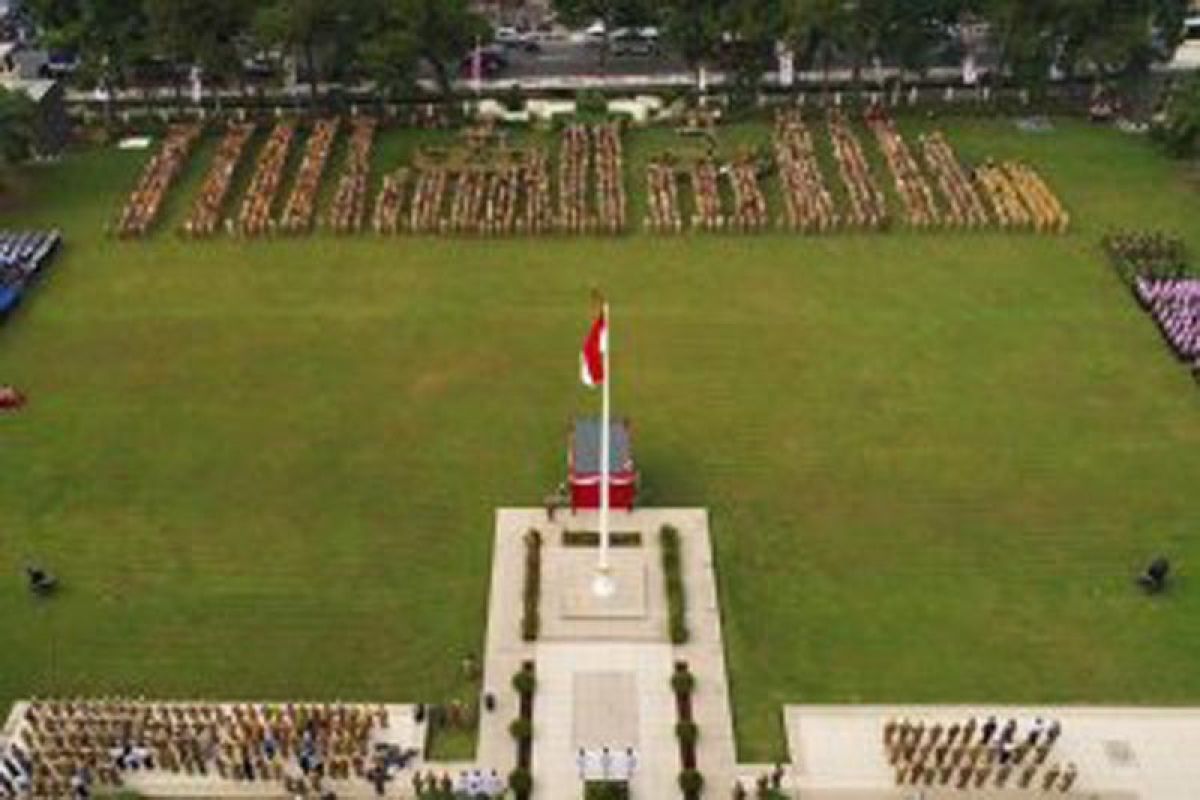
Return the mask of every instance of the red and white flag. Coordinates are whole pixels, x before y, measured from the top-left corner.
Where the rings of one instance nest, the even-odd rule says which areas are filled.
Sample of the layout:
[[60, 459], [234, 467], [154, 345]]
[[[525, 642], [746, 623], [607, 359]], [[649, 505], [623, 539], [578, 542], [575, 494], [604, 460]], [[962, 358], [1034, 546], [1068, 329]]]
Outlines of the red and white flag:
[[603, 310], [595, 319], [585, 339], [581, 353], [581, 378], [584, 385], [592, 388], [602, 385], [606, 379], [605, 370], [605, 354], [607, 350], [607, 323]]

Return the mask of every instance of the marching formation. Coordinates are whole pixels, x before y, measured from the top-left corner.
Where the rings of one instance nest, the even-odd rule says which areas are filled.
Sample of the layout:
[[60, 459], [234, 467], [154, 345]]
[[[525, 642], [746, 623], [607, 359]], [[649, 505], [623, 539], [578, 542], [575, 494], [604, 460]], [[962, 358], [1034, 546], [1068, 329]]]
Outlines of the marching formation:
[[994, 216], [1002, 228], [1031, 228], [1040, 233], [1065, 233], [1070, 223], [1069, 216], [1058, 199], [1032, 167], [1012, 161], [999, 164], [989, 161], [976, 168], [977, 182], [984, 196], [988, 198]]
[[255, 130], [254, 123], [231, 123], [220, 141], [216, 154], [183, 227], [183, 232], [189, 236], [205, 237], [212, 236], [217, 232], [222, 212], [236, 169]]
[[780, 112], [776, 118], [773, 142], [776, 163], [783, 186], [782, 191], [787, 213], [782, 223], [791, 230], [808, 233], [828, 231], [840, 226], [840, 219], [831, 194], [822, 175], [811, 135], [798, 109]]
[[647, 167], [648, 214], [643, 223], [648, 230], [658, 233], [682, 233], [682, 220], [679, 208], [679, 194], [677, 177], [672, 157], [668, 155], [656, 160], [652, 160]]
[[440, 215], [447, 187], [449, 175], [448, 171], [442, 166], [433, 165], [420, 170], [414, 189], [409, 214], [409, 229], [416, 233], [430, 233], [445, 232], [446, 224]]
[[137, 237], [146, 235], [158, 217], [167, 193], [180, 173], [201, 134], [201, 125], [194, 123], [171, 126], [158, 153], [148, 162], [122, 210], [117, 225], [117, 234], [122, 237]]
[[181, 773], [234, 781], [267, 781], [320, 792], [326, 780], [362, 779], [375, 782], [413, 760], [416, 751], [396, 752], [396, 747], [377, 741], [378, 733], [389, 726], [388, 712], [382, 707], [334, 704], [219, 705], [151, 702], [121, 699], [93, 701], [33, 701], [28, 707], [5, 760], [8, 779], [0, 778], [0, 791], [32, 798], [89, 797], [92, 787], [118, 787], [133, 772]]
[[758, 165], [751, 155], [736, 160], [728, 166], [728, 177], [731, 184], [734, 208], [730, 218], [730, 228], [739, 231], [760, 231], [766, 228], [768, 224], [767, 203], [758, 181]]
[[592, 132], [595, 154], [596, 184], [596, 231], [609, 234], [616, 234], [624, 231], [626, 222], [626, 201], [624, 183], [624, 164], [621, 137], [621, 124], [617, 121], [594, 126]]
[[949, 143], [939, 130], [930, 134], [919, 136], [919, 143], [927, 168], [936, 180], [947, 208], [942, 220], [946, 226], [976, 228], [988, 225], [990, 220], [982, 201], [968, 174], [959, 161]]
[[284, 232], [291, 233], [307, 232], [311, 230], [316, 210], [316, 202], [322, 176], [337, 133], [339, 121], [336, 117], [318, 120], [308, 139], [295, 183], [282, 213], [280, 225]]
[[881, 107], [870, 107], [865, 114], [866, 122], [874, 134], [891, 172], [897, 194], [903, 203], [906, 222], [913, 227], [919, 228], [934, 227], [941, 224], [941, 215], [934, 198], [934, 193], [898, 129], [894, 120]]
[[830, 113], [828, 128], [839, 171], [849, 199], [850, 207], [844, 218], [850, 226], [877, 230], [888, 226], [888, 215], [885, 197], [873, 178], [861, 145], [851, 129], [845, 115], [838, 109]]
[[1169, 278], [1153, 278], [1141, 276], [1135, 279], [1134, 290], [1139, 301], [1156, 322], [1168, 345], [1177, 356], [1195, 370], [1200, 371], [1200, 278], [1191, 277]]
[[407, 168], [401, 168], [390, 174], [385, 176], [375, 202], [372, 223], [372, 227], [377, 234], [396, 234], [403, 224], [401, 217], [404, 208], [405, 194], [408, 185], [410, 172]]
[[957, 789], [1016, 786], [1022, 789], [1037, 788], [1045, 792], [1070, 790], [1079, 776], [1075, 764], [1045, 766], [1061, 733], [1061, 725], [1055, 720], [1034, 719], [1026, 727], [1011, 718], [1002, 723], [992, 716], [981, 722], [975, 718], [948, 723], [889, 719], [883, 727], [883, 743], [888, 762], [893, 766], [897, 785], [952, 786]]
[[237, 232], [247, 236], [259, 236], [267, 233], [273, 228], [272, 209], [281, 185], [289, 151], [296, 132], [296, 123], [284, 121], [274, 127], [265, 145], [259, 153], [255, 171], [242, 202], [236, 225]]
[[376, 119], [370, 117], [354, 118], [343, 172], [339, 179], [327, 217], [329, 227], [337, 233], [358, 233], [362, 228], [366, 208], [367, 184], [370, 168], [370, 161], [377, 125]]
[[721, 209], [719, 174], [715, 161], [706, 158], [699, 160], [693, 165], [690, 176], [694, 205], [692, 229], [712, 231], [723, 229], [725, 222]]
[[572, 124], [565, 127], [561, 137], [558, 177], [559, 186], [558, 229], [563, 232], [574, 233], [584, 232], [588, 229], [587, 192], [588, 176], [590, 169], [590, 146], [587, 126], [582, 124]]
[[[510, 132], [489, 122], [464, 129], [461, 145], [424, 148], [405, 171], [386, 174], [372, 203], [368, 198], [372, 155], [380, 123], [371, 116], [354, 116], [344, 165], [320, 219], [336, 234], [359, 233], [367, 226], [376, 232], [457, 235], [619, 234], [628, 230], [622, 122], [568, 123], [559, 136], [557, 158], [538, 144], [510, 147]], [[685, 154], [668, 151], [650, 160], [645, 170], [646, 208], [642, 229], [656, 233], [692, 231], [763, 232], [774, 226], [803, 234], [851, 228], [882, 231], [889, 226], [889, 198], [878, 184], [855, 124], [839, 108], [828, 112], [827, 129], [832, 166], [823, 166], [821, 150], [797, 107], [776, 113], [769, 156], [745, 147], [737, 156], [718, 156], [716, 123], [706, 128], [707, 153]], [[982, 228], [993, 224], [1004, 229], [1062, 232], [1069, 226], [1069, 214], [1039, 174], [1022, 162], [986, 163], [972, 169], [962, 164], [942, 132], [921, 135], [915, 148], [909, 145], [888, 113], [874, 105], [863, 116], [892, 177], [902, 219], [912, 228]], [[340, 125], [339, 117], [316, 120], [296, 169], [291, 191], [277, 220], [274, 216], [299, 123], [279, 120], [256, 155], [253, 173], [235, 216], [225, 221], [227, 232], [256, 237], [278, 231], [299, 235], [313, 231], [321, 185]], [[118, 228], [122, 236], [147, 233], [200, 131], [199, 125], [173, 127], [123, 210]], [[181, 231], [188, 236], [207, 237], [217, 233], [235, 174], [256, 132], [253, 123], [231, 123], [224, 131], [215, 156]], [[784, 208], [773, 220], [765, 182], [777, 174]], [[826, 179], [825, 169], [835, 170], [844, 192]]]

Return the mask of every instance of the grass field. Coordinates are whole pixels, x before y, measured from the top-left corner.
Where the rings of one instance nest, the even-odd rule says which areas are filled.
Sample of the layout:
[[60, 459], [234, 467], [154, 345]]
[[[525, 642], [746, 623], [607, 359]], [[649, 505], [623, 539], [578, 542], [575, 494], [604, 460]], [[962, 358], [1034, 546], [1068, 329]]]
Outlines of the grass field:
[[[1041, 169], [1074, 213], [1074, 232], [1061, 238], [991, 233], [475, 241], [322, 237], [269, 243], [183, 243], [164, 230], [146, 243], [116, 243], [101, 232], [146, 156], [92, 151], [29, 172], [24, 202], [3, 212], [2, 225], [53, 224], [67, 231], [68, 251], [26, 307], [0, 331], [0, 381], [22, 386], [33, 400], [25, 412], [0, 418], [0, 705], [25, 694], [129, 692], [176, 696], [447, 699], [457, 694], [460, 656], [481, 649], [494, 507], [535, 503], [562, 478], [566, 419], [594, 402], [577, 384], [576, 348], [586, 322], [588, 288], [604, 285], [614, 305], [614, 408], [634, 418], [648, 504], [709, 506], [712, 515], [742, 757], [763, 760], [781, 753], [780, 703], [829, 701], [1200, 702], [1200, 593], [1188, 567], [1200, 562], [1200, 393], [1103, 262], [1095, 242], [1108, 225], [1150, 225], [1175, 229], [1200, 248], [1200, 192], [1141, 140], [1068, 122], [1044, 135], [1022, 134], [1006, 122], [954, 121], [946, 128], [964, 155], [1025, 156]], [[1150, 602], [1130, 588], [1133, 572], [1160, 550], [1182, 567], [1172, 595]], [[65, 593], [43, 606], [27, 597], [18, 568], [35, 556], [63, 576]], [[209, 143], [167, 209], [178, 224], [213, 146]], [[376, 171], [396, 165], [416, 137], [391, 133], [376, 158]], [[664, 144], [665, 133], [643, 133], [628, 143], [634, 168]], [[733, 135], [761, 140], [767, 128], [748, 126]]]

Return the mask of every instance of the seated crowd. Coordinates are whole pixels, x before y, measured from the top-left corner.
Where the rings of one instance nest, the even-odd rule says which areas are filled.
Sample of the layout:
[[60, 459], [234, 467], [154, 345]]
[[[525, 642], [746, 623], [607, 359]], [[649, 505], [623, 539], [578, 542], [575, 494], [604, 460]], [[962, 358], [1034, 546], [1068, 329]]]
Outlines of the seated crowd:
[[896, 193], [903, 205], [906, 222], [912, 227], [923, 228], [941, 225], [941, 213], [936, 203], [933, 191], [894, 121], [881, 106], [873, 105], [866, 110], [865, 119], [874, 135], [892, 175]]
[[147, 234], [160, 213], [166, 194], [180, 173], [201, 133], [201, 126], [195, 122], [171, 126], [159, 151], [145, 166], [137, 184], [124, 205], [117, 223], [117, 234], [122, 237], [135, 237]]
[[786, 211], [784, 223], [792, 231], [823, 232], [839, 227], [840, 219], [831, 194], [822, 175], [811, 135], [798, 109], [781, 111], [776, 117], [773, 141], [776, 164], [779, 171]]
[[35, 798], [89, 797], [93, 788], [120, 787], [132, 772], [173, 773], [236, 781], [262, 781], [300, 785], [319, 794], [325, 781], [357, 779], [376, 781], [406, 767], [416, 752], [395, 753], [396, 747], [372, 742], [373, 733], [389, 726], [388, 713], [383, 707], [331, 704], [216, 705], [148, 702], [137, 700], [108, 700], [100, 701], [33, 701], [28, 707], [0, 774], [0, 792]]
[[0, 321], [18, 307], [37, 279], [49, 265], [62, 244], [63, 238], [59, 231], [0, 231]]
[[311, 231], [316, 209], [316, 202], [322, 176], [335, 140], [339, 123], [338, 117], [318, 120], [308, 138], [294, 185], [282, 212], [280, 224], [283, 231], [289, 233], [302, 233]]
[[376, 120], [372, 117], [358, 117], [353, 121], [344, 170], [338, 181], [328, 213], [328, 226], [337, 233], [358, 233], [362, 228], [366, 209], [367, 183], [370, 170], [370, 159], [377, 126]]
[[251, 123], [230, 123], [218, 146], [214, 159], [183, 226], [183, 232], [188, 235], [202, 237], [211, 236], [217, 232], [221, 215], [236, 169], [255, 130], [255, 125]]
[[1021, 789], [1068, 792], [1074, 784], [1079, 773], [1074, 763], [1045, 765], [1062, 732], [1059, 721], [1037, 718], [1024, 725], [1012, 718], [1002, 722], [992, 715], [982, 721], [973, 717], [948, 723], [889, 719], [883, 726], [883, 744], [888, 763], [893, 766], [897, 785], [950, 786], [960, 790], [989, 787], [1004, 788], [1010, 784]]
[[289, 152], [296, 132], [295, 122], [283, 121], [275, 125], [266, 143], [258, 154], [255, 171], [244, 196], [234, 230], [246, 236], [260, 236], [275, 229], [272, 214], [275, 201], [281, 186]]

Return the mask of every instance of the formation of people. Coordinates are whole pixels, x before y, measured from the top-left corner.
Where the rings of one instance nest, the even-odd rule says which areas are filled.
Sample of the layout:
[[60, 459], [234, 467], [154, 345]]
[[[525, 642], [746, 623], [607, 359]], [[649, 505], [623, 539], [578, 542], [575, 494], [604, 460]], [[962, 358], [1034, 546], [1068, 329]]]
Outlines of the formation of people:
[[310, 231], [315, 217], [317, 196], [320, 188], [321, 179], [335, 140], [339, 125], [338, 118], [332, 117], [318, 120], [307, 140], [304, 152], [291, 193], [286, 201], [280, 220], [280, 226], [285, 233], [298, 233]]
[[942, 224], [941, 214], [932, 189], [892, 117], [879, 105], [868, 106], [864, 116], [867, 124], [874, 134], [879, 147], [891, 172], [896, 193], [903, 206], [904, 218], [908, 225], [918, 228], [934, 227]]
[[370, 170], [370, 161], [378, 123], [374, 117], [356, 117], [351, 124], [351, 131], [343, 172], [339, 178], [327, 216], [328, 226], [337, 233], [358, 233], [363, 227], [367, 201], [367, 186]]
[[214, 159], [195, 199], [182, 229], [187, 236], [206, 237], [214, 235], [218, 230], [226, 200], [233, 182], [234, 175], [255, 129], [254, 123], [230, 123], [218, 146]]
[[116, 226], [117, 234], [122, 237], [140, 237], [148, 233], [159, 216], [166, 195], [179, 175], [201, 134], [202, 128], [198, 123], [171, 125], [160, 148], [145, 166], [136, 185], [121, 210]]
[[810, 232], [825, 232], [838, 227], [841, 221], [831, 193], [822, 175], [812, 137], [799, 109], [789, 109], [779, 113], [776, 118], [773, 139], [773, 146], [785, 204], [784, 226], [793, 231]]
[[94, 790], [123, 786], [130, 774], [143, 771], [182, 774], [234, 781], [263, 781], [281, 783], [320, 795], [327, 781], [363, 780], [377, 783], [391, 779], [415, 757], [416, 751], [401, 751], [373, 740], [378, 732], [390, 725], [385, 707], [336, 704], [209, 705], [117, 699], [90, 701], [33, 701], [28, 705], [0, 772], [0, 789], [14, 796], [36, 798], [88, 798]]
[[945, 205], [942, 221], [946, 226], [955, 227], [979, 228], [989, 224], [990, 219], [979, 193], [942, 132], [935, 131], [919, 137], [919, 143], [926, 166], [940, 189]]
[[478, 800], [504, 797], [508, 789], [507, 781], [494, 769], [487, 771], [476, 769], [460, 771], [454, 778], [448, 773], [437, 774], [430, 772], [426, 773], [416, 772], [411, 779], [415, 796], [421, 800]]
[[276, 199], [280, 190], [289, 153], [297, 128], [293, 121], [282, 121], [274, 126], [265, 144], [258, 155], [255, 170], [243, 199], [237, 219], [232, 228], [238, 233], [251, 237], [264, 235], [274, 230], [275, 224], [272, 214]]
[[[374, 199], [370, 228], [381, 233], [407, 232], [446, 235], [616, 234], [627, 230], [627, 199], [622, 122], [572, 123], [563, 126], [556, 154], [542, 146], [508, 147], [506, 131], [484, 123], [465, 129], [462, 145], [441, 147], [441, 158], [412, 161], [407, 171], [384, 174]], [[820, 149], [797, 107], [777, 112], [768, 156], [760, 158], [748, 152], [732, 158], [718, 156], [716, 122], [705, 127], [706, 156], [668, 152], [652, 159], [644, 171], [647, 200], [643, 226], [652, 232], [711, 231], [763, 231], [773, 226], [804, 233], [850, 228], [880, 230], [889, 226], [889, 197], [880, 187], [858, 132], [864, 129], [838, 107], [828, 112], [827, 132], [832, 165], [827, 179]], [[893, 180], [901, 220], [916, 228], [995, 226], [1058, 233], [1070, 226], [1069, 214], [1042, 177], [1027, 163], [986, 161], [973, 169], [966, 169], [941, 131], [921, 136], [912, 148], [887, 112], [874, 105], [863, 116]], [[338, 117], [315, 120], [281, 211], [278, 207], [300, 122], [279, 119], [255, 155], [253, 172], [235, 213], [224, 224], [229, 232], [253, 237], [275, 232], [304, 233], [314, 229], [321, 186], [340, 125]], [[344, 165], [320, 219], [335, 233], [355, 233], [367, 228], [371, 161], [380, 122], [367, 114], [353, 117]], [[146, 233], [201, 131], [198, 124], [173, 127], [124, 207], [118, 227], [123, 236]], [[202, 237], [217, 233], [237, 171], [254, 137], [254, 124], [229, 124], [181, 230], [188, 235]], [[773, 173], [779, 177], [783, 210], [773, 221], [762, 180]]]
[[1195, 370], [1200, 371], [1200, 278], [1192, 277], [1158, 278], [1139, 276], [1134, 280], [1134, 292], [1142, 305], [1155, 321], [1168, 345], [1177, 356]]
[[1064, 207], [1037, 172], [1029, 165], [1014, 161], [999, 163], [988, 160], [975, 169], [976, 183], [989, 203], [992, 213], [1001, 228], [1010, 229], [1028, 228], [1043, 233], [1064, 233], [1069, 228], [1070, 218]]
[[646, 184], [647, 188], [647, 215], [643, 224], [649, 230], [656, 233], [680, 233], [684, 229], [679, 203], [679, 192], [675, 161], [669, 153], [652, 161], [647, 166]]
[[873, 177], [861, 144], [851, 128], [845, 114], [835, 108], [829, 115], [828, 128], [834, 155], [850, 206], [843, 217], [846, 223], [854, 227], [878, 230], [888, 225], [888, 215], [886, 199]]
[[1060, 764], [1048, 761], [1063, 731], [1058, 720], [1036, 719], [1020, 722], [1013, 717], [1002, 721], [991, 715], [985, 719], [973, 717], [949, 722], [900, 719], [886, 719], [882, 729], [883, 746], [889, 764], [893, 767], [897, 785], [952, 786], [957, 789], [1013, 786], [1022, 789], [1068, 792], [1079, 777], [1075, 763]]

